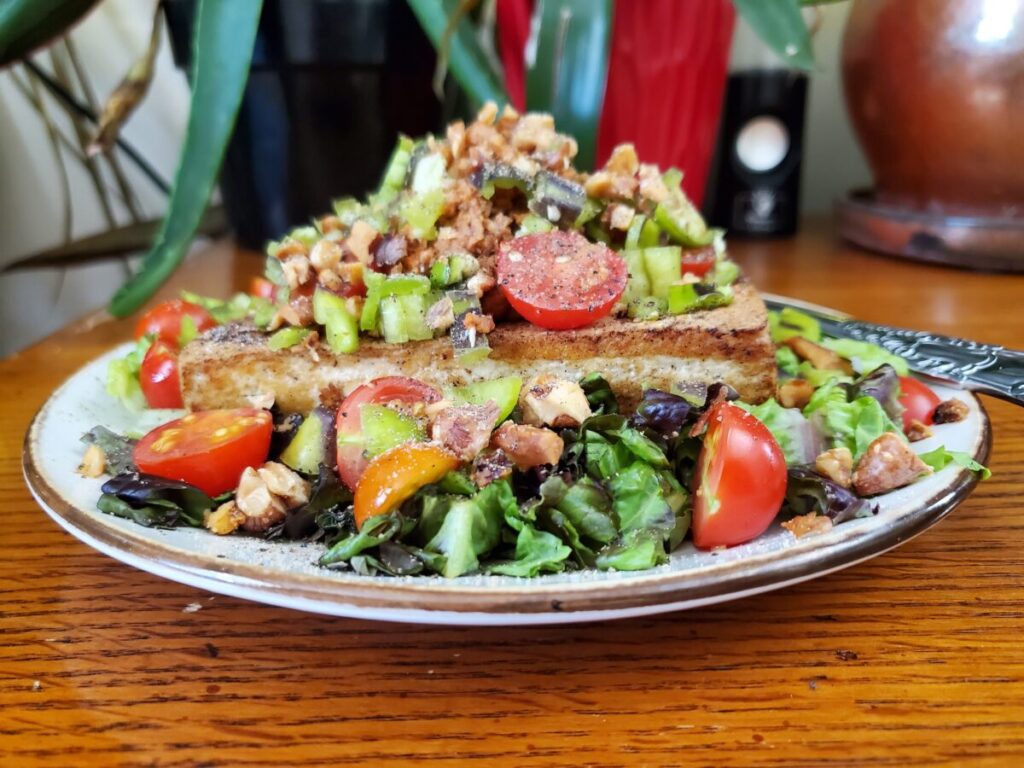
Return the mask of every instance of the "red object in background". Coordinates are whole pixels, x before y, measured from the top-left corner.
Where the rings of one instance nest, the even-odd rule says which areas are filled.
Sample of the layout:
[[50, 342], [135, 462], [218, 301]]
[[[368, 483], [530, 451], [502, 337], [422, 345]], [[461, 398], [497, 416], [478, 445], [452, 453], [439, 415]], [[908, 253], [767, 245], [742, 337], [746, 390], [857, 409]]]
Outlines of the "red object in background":
[[683, 189], [699, 208], [703, 197], [714, 148], [724, 93], [735, 13], [731, 0], [619, 0], [616, 4], [606, 95], [598, 134], [597, 163], [603, 165], [616, 143], [633, 142], [642, 161], [683, 170]]
[[[625, 141], [635, 143], [641, 161], [655, 163], [664, 168], [677, 167], [684, 171], [683, 188], [696, 205], [701, 205], [714, 149], [726, 80], [735, 13], [731, 0], [616, 0], [606, 93], [598, 134], [597, 165], [603, 165], [614, 146]], [[498, 0], [499, 45], [505, 72], [506, 89], [514, 106], [521, 109], [525, 103], [525, 70], [523, 53], [529, 33], [533, 0]]]

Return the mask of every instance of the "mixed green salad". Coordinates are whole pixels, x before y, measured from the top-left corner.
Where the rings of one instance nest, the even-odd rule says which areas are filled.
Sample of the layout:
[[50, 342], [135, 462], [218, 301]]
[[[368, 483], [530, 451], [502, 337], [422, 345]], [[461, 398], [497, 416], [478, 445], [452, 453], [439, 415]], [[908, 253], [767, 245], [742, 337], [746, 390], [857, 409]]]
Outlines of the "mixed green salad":
[[103, 484], [99, 510], [153, 527], [195, 526], [217, 533], [324, 542], [321, 566], [371, 575], [437, 574], [449, 578], [475, 573], [528, 577], [577, 569], [644, 570], [661, 564], [687, 539], [706, 551], [756, 539], [777, 519], [797, 537], [877, 513], [876, 497], [953, 463], [986, 477], [989, 472], [970, 456], [940, 447], [918, 456], [910, 443], [940, 433], [943, 423], [966, 418], [967, 407], [955, 400], [944, 401], [909, 373], [903, 360], [871, 344], [824, 337], [813, 318], [791, 309], [770, 317], [781, 377], [776, 397], [755, 406], [739, 401], [728, 386], [681, 382], [670, 391], [647, 389], [637, 407], [624, 413], [607, 382], [597, 373], [576, 381], [506, 377], [442, 391], [403, 376], [377, 379], [303, 416], [253, 408], [191, 413], [140, 436], [116, 435], [98, 426], [83, 438], [89, 444], [83, 472], [113, 475]]

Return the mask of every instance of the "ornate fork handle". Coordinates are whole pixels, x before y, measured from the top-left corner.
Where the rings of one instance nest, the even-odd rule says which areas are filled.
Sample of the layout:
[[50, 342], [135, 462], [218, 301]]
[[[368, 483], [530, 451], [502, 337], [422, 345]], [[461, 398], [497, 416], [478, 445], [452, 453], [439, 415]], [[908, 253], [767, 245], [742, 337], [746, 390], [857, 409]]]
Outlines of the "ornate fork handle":
[[907, 359], [912, 368], [923, 373], [954, 380], [966, 388], [1024, 405], [1024, 353], [999, 346], [923, 332], [883, 326], [860, 321], [844, 321], [828, 320], [822, 323], [826, 331], [835, 335], [873, 343]]

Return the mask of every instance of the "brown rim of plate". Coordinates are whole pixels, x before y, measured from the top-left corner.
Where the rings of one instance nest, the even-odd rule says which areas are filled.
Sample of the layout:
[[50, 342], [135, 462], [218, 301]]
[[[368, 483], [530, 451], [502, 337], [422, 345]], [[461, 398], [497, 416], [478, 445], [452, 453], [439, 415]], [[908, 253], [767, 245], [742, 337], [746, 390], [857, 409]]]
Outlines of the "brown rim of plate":
[[[240, 585], [275, 596], [372, 609], [501, 614], [599, 612], [728, 598], [769, 590], [843, 568], [896, 547], [936, 524], [962, 502], [978, 482], [976, 474], [965, 469], [942, 491], [896, 521], [894, 525], [817, 549], [813, 548], [767, 564], [749, 565], [740, 560], [700, 579], [687, 572], [642, 572], [611, 581], [568, 584], [524, 579], [521, 586], [459, 588], [458, 582], [433, 579], [419, 585], [386, 577], [362, 577], [332, 582], [329, 576], [299, 574], [207, 556], [183, 552], [101, 522], [64, 499], [37, 470], [32, 439], [46, 404], [34, 417], [24, 440], [23, 469], [27, 484], [38, 500], [70, 527], [109, 547], [161, 566], [162, 575], [185, 584], [197, 577], [229, 587]], [[991, 429], [987, 411], [974, 394], [981, 416], [980, 445], [973, 457], [984, 464], [991, 449]], [[177, 580], [167, 572], [181, 574]]]

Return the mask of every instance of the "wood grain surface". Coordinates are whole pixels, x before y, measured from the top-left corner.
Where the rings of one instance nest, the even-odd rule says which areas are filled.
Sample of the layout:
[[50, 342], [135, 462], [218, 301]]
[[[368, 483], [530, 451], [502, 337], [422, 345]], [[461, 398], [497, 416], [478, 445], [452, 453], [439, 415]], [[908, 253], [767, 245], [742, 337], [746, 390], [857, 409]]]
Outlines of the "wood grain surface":
[[[621, 622], [549, 628], [446, 629], [323, 618], [204, 593], [131, 569], [88, 549], [63, 532], [36, 506], [22, 482], [20, 457], [23, 434], [34, 412], [67, 374], [131, 333], [131, 321], [113, 322], [99, 312], [0, 364], [0, 766], [402, 766], [421, 760], [434, 766], [496, 765], [816, 766], [1024, 765], [1024, 411], [987, 399], [994, 426], [993, 477], [943, 523], [891, 553], [814, 582], [712, 608]], [[833, 242], [826, 222], [816, 222], [794, 240], [731, 243], [731, 248], [760, 288], [841, 308], [866, 319], [955, 334], [1024, 349], [1024, 277], [971, 273], [896, 261], [847, 249]], [[260, 258], [222, 245], [198, 247], [165, 296], [186, 285], [211, 294], [227, 294], [260, 268]]]

